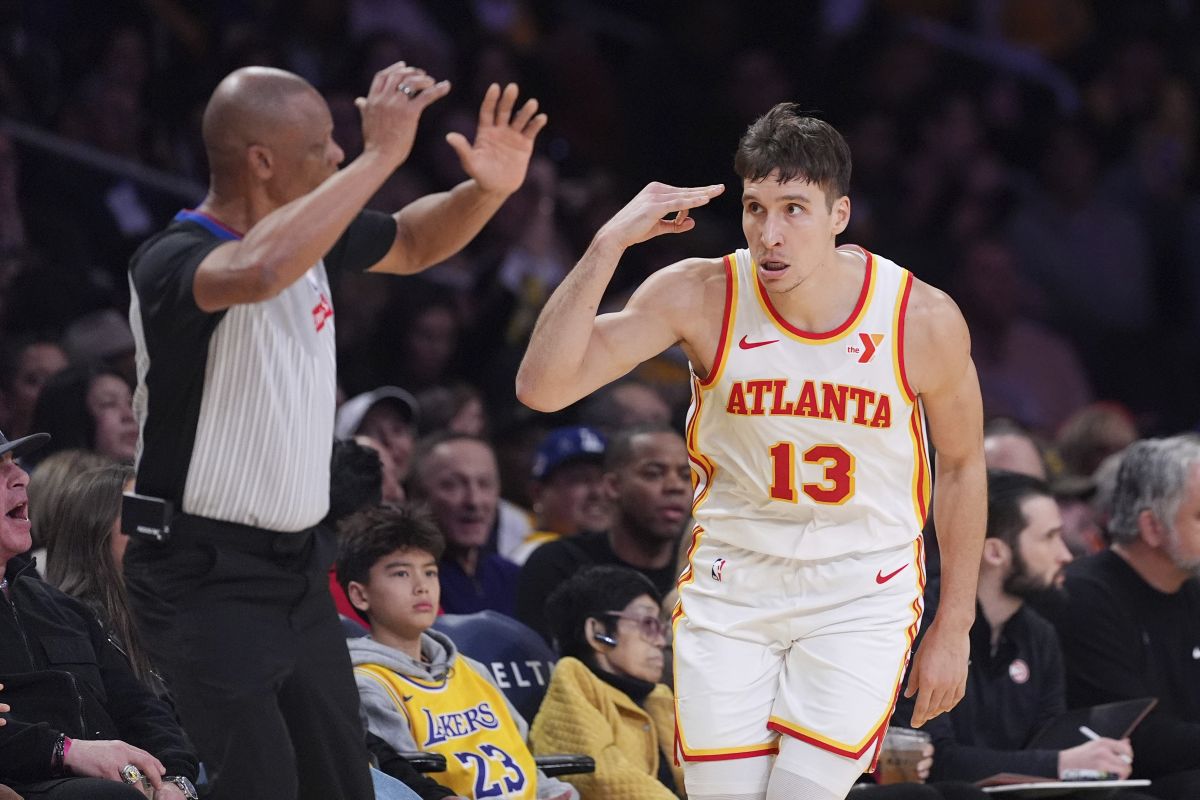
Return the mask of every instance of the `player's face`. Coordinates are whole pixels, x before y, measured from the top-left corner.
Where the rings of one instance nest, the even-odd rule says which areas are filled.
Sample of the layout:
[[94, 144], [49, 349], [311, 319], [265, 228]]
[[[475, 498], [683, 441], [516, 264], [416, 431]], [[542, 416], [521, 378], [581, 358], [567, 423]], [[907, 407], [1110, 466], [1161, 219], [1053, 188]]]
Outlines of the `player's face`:
[[373, 628], [383, 630], [397, 638], [412, 640], [433, 625], [436, 618], [440, 595], [437, 562], [430, 553], [419, 549], [408, 548], [397, 550], [378, 560], [371, 568], [366, 584], [350, 583], [350, 595], [356, 607], [368, 613]]
[[667, 432], [653, 432], [634, 436], [631, 458], [605, 477], [609, 495], [617, 506], [623, 522], [637, 535], [657, 540], [675, 539], [682, 534], [690, 515], [691, 473], [684, 441], [678, 434]]
[[30, 529], [28, 498], [26, 491], [28, 476], [13, 460], [11, 453], [0, 456], [0, 564], [4, 564], [11, 558], [27, 551], [32, 545]]
[[432, 511], [449, 544], [459, 548], [482, 547], [487, 541], [496, 518], [500, 489], [497, 466], [491, 449], [484, 443], [472, 440], [451, 440], [435, 447], [428, 457], [429, 461], [422, 470], [421, 483]]
[[1200, 465], [1193, 465], [1184, 486], [1183, 498], [1167, 533], [1167, 552], [1172, 562], [1177, 568], [1194, 576], [1200, 576]]
[[620, 611], [621, 615], [607, 618], [608, 629], [618, 644], [603, 653], [609, 670], [613, 673], [655, 683], [661, 681], [664, 665], [664, 650], [666, 643], [665, 625], [661, 623], [660, 606], [648, 595], [642, 595], [632, 601]]
[[612, 508], [604, 492], [603, 473], [601, 464], [583, 461], [575, 461], [558, 466], [536, 489], [535, 508], [541, 529], [568, 535], [573, 535], [582, 531], [593, 532], [607, 530], [611, 524]]
[[1027, 524], [1017, 537], [1017, 550], [1014, 554], [1013, 567], [1005, 586], [1007, 592], [1021, 598], [1048, 589], [1059, 589], [1063, 582], [1063, 568], [1073, 559], [1062, 537], [1063, 526], [1057, 503], [1050, 497], [1038, 495], [1025, 498], [1019, 506]]
[[744, 180], [742, 224], [748, 248], [757, 266], [758, 276], [766, 290], [773, 294], [787, 293], [803, 283], [824, 263], [833, 258], [834, 238], [844, 230], [849, 219], [850, 205], [849, 198], [844, 196], [830, 200], [820, 186], [798, 178], [780, 184], [776, 172], [759, 181]]

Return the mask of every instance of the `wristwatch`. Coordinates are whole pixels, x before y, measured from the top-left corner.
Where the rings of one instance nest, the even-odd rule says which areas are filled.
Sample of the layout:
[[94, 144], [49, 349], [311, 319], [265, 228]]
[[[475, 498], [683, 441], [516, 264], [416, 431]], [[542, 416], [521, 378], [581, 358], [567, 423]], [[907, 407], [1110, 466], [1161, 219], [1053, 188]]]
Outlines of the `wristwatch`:
[[192, 782], [187, 778], [183, 776], [163, 776], [164, 783], [169, 783], [173, 784], [179, 788], [187, 800], [198, 800], [198, 794]]

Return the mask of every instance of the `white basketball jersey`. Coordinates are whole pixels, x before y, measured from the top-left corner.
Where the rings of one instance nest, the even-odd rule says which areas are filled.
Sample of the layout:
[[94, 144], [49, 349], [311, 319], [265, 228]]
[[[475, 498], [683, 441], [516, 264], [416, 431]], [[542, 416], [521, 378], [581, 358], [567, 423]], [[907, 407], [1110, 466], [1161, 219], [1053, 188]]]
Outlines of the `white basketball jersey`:
[[866, 260], [864, 283], [855, 308], [837, 329], [816, 335], [790, 326], [774, 309], [747, 249], [726, 257], [727, 293], [720, 344], [707, 379], [701, 380], [693, 373], [693, 398], [688, 417], [687, 440], [694, 478], [694, 516], [703, 538], [774, 556], [812, 560], [878, 551], [913, 542], [926, 522], [930, 499], [930, 475], [922, 410], [905, 377], [902, 344], [905, 313], [913, 280], [908, 270], [859, 248], [848, 249]]

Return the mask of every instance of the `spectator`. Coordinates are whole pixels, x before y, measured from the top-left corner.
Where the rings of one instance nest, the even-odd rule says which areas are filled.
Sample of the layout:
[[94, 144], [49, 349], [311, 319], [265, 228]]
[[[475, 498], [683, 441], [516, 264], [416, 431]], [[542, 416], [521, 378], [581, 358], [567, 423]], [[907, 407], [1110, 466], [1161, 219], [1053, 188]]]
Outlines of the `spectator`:
[[78, 318], [65, 329], [62, 342], [72, 365], [102, 363], [118, 372], [129, 384], [136, 383], [135, 344], [128, 320], [114, 309], [103, 309]]
[[351, 602], [370, 622], [371, 636], [348, 640], [362, 704], [361, 709], [367, 729], [399, 752], [427, 751], [446, 755], [447, 771], [438, 779], [466, 798], [497, 797], [579, 800], [571, 788], [538, 772], [525, 742], [528, 726], [492, 679], [487, 667], [458, 653], [452, 640], [432, 628], [439, 604], [438, 564], [445, 542], [431, 518], [402, 509], [381, 508], [352, 515], [343, 525], [337, 566], [341, 584]]
[[1062, 538], [1073, 558], [1100, 552], [1107, 547], [1109, 543], [1099, 521], [1093, 500], [1096, 490], [1096, 483], [1092, 478], [1064, 475], [1051, 482], [1050, 487], [1059, 509], [1063, 524]]
[[0, 561], [0, 600], [8, 609], [0, 618], [0, 673], [8, 676], [4, 702], [14, 708], [0, 732], [0, 780], [25, 797], [52, 800], [137, 800], [143, 793], [122, 783], [122, 769], [131, 764], [152, 781], [160, 800], [195, 798], [196, 759], [168, 706], [147, 690], [87, 607], [28, 573], [31, 562], [23, 555], [31, 546], [26, 489], [29, 478], [13, 459], [46, 443], [48, 436], [40, 433], [10, 442], [0, 433]]
[[465, 383], [456, 383], [448, 387], [432, 387], [422, 392], [418, 398], [421, 414], [420, 432], [423, 436], [442, 430], [488, 438], [489, 424], [483, 396], [477, 388]]
[[0, 348], [0, 422], [18, 439], [31, 431], [34, 411], [40, 394], [47, 380], [68, 366], [66, 354], [60, 346], [50, 341], [35, 339], [28, 339], [23, 341], [11, 342]]
[[984, 446], [985, 460], [988, 468], [1016, 472], [1043, 480], [1047, 479], [1047, 471], [1040, 447], [1032, 435], [1024, 428], [1011, 420], [1000, 418], [991, 420], [985, 426]]
[[[926, 729], [934, 738], [935, 756], [932, 774], [935, 778], [975, 781], [1003, 772], [1060, 779], [1067, 770], [1088, 769], [1128, 777], [1133, 753], [1127, 740], [1091, 740], [1066, 750], [1026, 749], [1026, 744], [1050, 719], [1066, 710], [1063, 659], [1052, 625], [1026, 604], [1032, 594], [1062, 588], [1063, 568], [1072, 558], [1062, 538], [1062, 521], [1048, 485], [1027, 475], [992, 470], [988, 476], [988, 524], [979, 577], [975, 623], [971, 631], [971, 660], [964, 699], [950, 712], [927, 722]], [[927, 593], [924, 628], [936, 614], [936, 591]]]
[[581, 420], [585, 425], [598, 429], [610, 438], [625, 429], [641, 425], [668, 425], [671, 420], [671, 409], [660, 395], [648, 385], [635, 379], [625, 379], [597, 390], [582, 405]]
[[80, 448], [93, 451], [121, 463], [132, 464], [136, 453], [139, 430], [132, 408], [132, 393], [124, 378], [115, 370], [106, 366], [93, 364], [68, 367], [48, 380], [41, 393], [34, 414], [34, 423], [37, 428], [48, 431], [52, 437], [51, 444], [37, 453], [36, 457], [39, 461], [57, 451], [70, 448]]
[[532, 468], [529, 493], [532, 501], [536, 529], [512, 555], [513, 562], [523, 564], [534, 549], [547, 542], [584, 533], [605, 532], [611, 525], [612, 510], [603, 485], [604, 438], [598, 431], [584, 426], [572, 426], [552, 430], [539, 445]]
[[[381, 459], [376, 450], [353, 439], [345, 439], [334, 442], [331, 465], [330, 509], [322, 525], [331, 530], [337, 531], [342, 520], [361, 510], [380, 505], [383, 501], [383, 475]], [[337, 577], [336, 565], [329, 568], [330, 591], [339, 614], [366, 627], [366, 622], [348, 600]]]
[[1138, 431], [1132, 416], [1122, 405], [1109, 402], [1099, 402], [1079, 409], [1066, 420], [1058, 432], [1055, 443], [1067, 474], [1091, 477], [1107, 457], [1122, 450], [1138, 439]]
[[86, 605], [100, 621], [113, 643], [125, 654], [138, 678], [160, 698], [167, 694], [166, 686], [151, 664], [133, 622], [125, 589], [122, 564], [129, 537], [121, 529], [121, 508], [123, 492], [132, 488], [134, 472], [131, 467], [119, 463], [84, 471], [62, 487], [57, 495], [46, 496], [47, 504], [39, 514], [38, 525], [47, 532], [48, 553], [46, 577], [47, 582]]
[[667, 629], [662, 619], [661, 594], [644, 575], [624, 567], [601, 565], [581, 571], [562, 583], [545, 601], [547, 622], [562, 656], [552, 673], [550, 685], [531, 729], [530, 742], [537, 755], [566, 751], [587, 753], [596, 759], [596, 772], [567, 778], [585, 797], [612, 800], [671, 800], [682, 796], [683, 774], [674, 763], [675, 722], [672, 692], [658, 681], [663, 671]]
[[407, 495], [403, 485], [397, 475], [395, 464], [391, 451], [385, 448], [383, 444], [373, 437], [362, 435], [358, 435], [352, 440], [358, 444], [375, 452], [380, 463], [381, 477], [381, 502], [391, 504], [400, 504], [405, 502]]
[[31, 476], [28, 490], [34, 549], [30, 555], [39, 558], [43, 574], [47, 566], [45, 556], [50, 532], [44, 523], [53, 517], [53, 507], [66, 488], [85, 472], [111, 465], [113, 460], [88, 450], [70, 449], [59, 451], [41, 460]]
[[613, 525], [607, 532], [590, 533], [547, 543], [533, 553], [522, 568], [517, 593], [517, 617], [550, 641], [550, 632], [544, 617], [545, 598], [560, 584], [582, 568], [595, 563], [628, 567], [645, 574], [661, 597], [672, 589], [678, 576], [675, 559], [680, 539], [690, 517], [691, 472], [684, 440], [672, 428], [660, 425], [644, 425], [622, 432], [607, 445], [604, 481], [607, 495], [616, 510]]
[[368, 436], [381, 444], [389, 453], [397, 481], [402, 484], [409, 476], [413, 450], [419, 418], [419, 406], [413, 395], [403, 389], [393, 386], [382, 386], [372, 391], [358, 395], [345, 402], [338, 410], [335, 422], [334, 435], [341, 440], [359, 435]]
[[1189, 436], [1137, 441], [1123, 453], [1112, 503], [1113, 511], [1109, 532], [1114, 544], [1106, 551], [1076, 560], [1066, 571], [1066, 598], [1055, 621], [1066, 661], [1068, 702], [1076, 706], [1153, 696], [1160, 700], [1152, 713], [1135, 729], [1131, 738], [1137, 755], [1132, 776], [1153, 779], [1152, 794], [1173, 800], [1200, 796], [1200, 684], [1195, 677], [1200, 645], [1200, 440]]
[[499, 521], [500, 492], [498, 470], [493, 450], [487, 442], [472, 436], [442, 432], [419, 443], [414, 462], [413, 498], [428, 504], [447, 543], [439, 570], [443, 608], [449, 613], [471, 613], [489, 608], [514, 617], [518, 566], [487, 548]]

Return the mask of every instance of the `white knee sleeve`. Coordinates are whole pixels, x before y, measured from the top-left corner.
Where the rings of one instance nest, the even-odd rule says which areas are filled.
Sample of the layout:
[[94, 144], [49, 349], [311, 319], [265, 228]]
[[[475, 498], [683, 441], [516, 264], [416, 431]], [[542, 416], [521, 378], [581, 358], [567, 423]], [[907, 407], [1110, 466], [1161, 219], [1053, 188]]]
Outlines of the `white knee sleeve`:
[[685, 786], [688, 798], [692, 800], [764, 800], [774, 756], [760, 756], [751, 758], [710, 761], [684, 762]]

